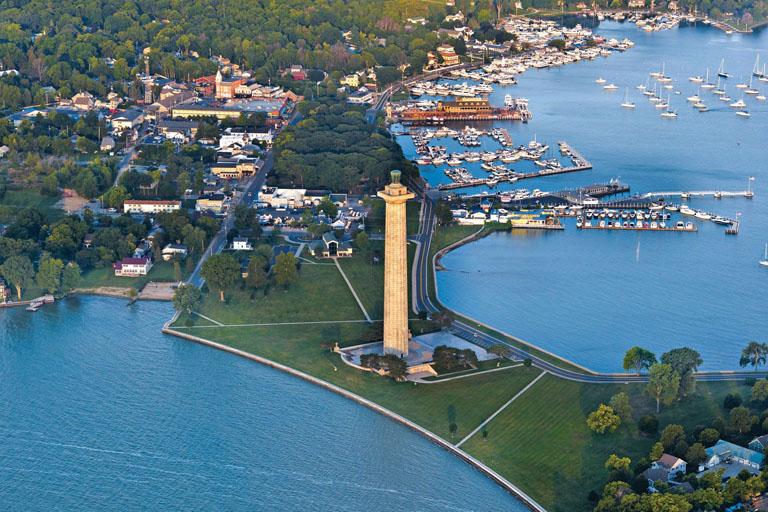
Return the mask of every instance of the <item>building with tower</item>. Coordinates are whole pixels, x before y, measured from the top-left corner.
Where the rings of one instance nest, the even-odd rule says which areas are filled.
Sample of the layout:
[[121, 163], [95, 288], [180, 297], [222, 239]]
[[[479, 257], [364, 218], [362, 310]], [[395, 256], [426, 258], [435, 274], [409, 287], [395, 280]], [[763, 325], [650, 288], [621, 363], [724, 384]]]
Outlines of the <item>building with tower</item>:
[[391, 172], [391, 183], [386, 186], [383, 191], [379, 191], [377, 195], [385, 201], [385, 242], [384, 265], [384, 325], [383, 348], [384, 353], [407, 357], [409, 345], [408, 316], [408, 280], [406, 202], [416, 196], [400, 183], [401, 172], [396, 170]]

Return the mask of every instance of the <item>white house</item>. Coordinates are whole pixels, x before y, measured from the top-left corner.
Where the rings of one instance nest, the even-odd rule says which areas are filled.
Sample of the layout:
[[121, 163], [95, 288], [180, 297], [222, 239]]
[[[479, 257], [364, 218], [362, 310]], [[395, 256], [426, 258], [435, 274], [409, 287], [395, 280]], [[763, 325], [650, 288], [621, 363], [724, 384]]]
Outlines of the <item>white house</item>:
[[244, 250], [245, 251], [251, 251], [253, 248], [249, 241], [246, 237], [234, 237], [232, 244], [232, 249], [236, 251]]
[[178, 257], [182, 259], [186, 257], [188, 253], [188, 249], [185, 245], [181, 244], [169, 243], [162, 251], [162, 259], [167, 262], [175, 257]]
[[123, 206], [124, 213], [152, 214], [179, 210], [181, 206], [181, 201], [175, 200], [125, 200]]
[[677, 475], [684, 475], [687, 469], [687, 464], [684, 460], [669, 454], [664, 453], [660, 459], [652, 463], [651, 467], [654, 469], [663, 469], [667, 471], [669, 481], [670, 480], [674, 480]]
[[115, 132], [120, 132], [132, 129], [140, 125], [144, 120], [144, 116], [142, 111], [135, 109], [129, 109], [114, 115], [111, 119], [111, 126]]
[[147, 275], [152, 267], [152, 262], [150, 258], [123, 258], [122, 260], [114, 263], [113, 266], [115, 276], [124, 277], [136, 277], [144, 275]]

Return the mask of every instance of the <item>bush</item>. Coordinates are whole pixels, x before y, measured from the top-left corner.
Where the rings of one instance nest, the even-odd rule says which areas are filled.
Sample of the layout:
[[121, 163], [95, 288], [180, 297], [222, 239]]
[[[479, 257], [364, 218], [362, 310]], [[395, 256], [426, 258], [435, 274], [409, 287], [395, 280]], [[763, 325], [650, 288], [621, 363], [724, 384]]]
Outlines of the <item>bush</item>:
[[752, 377], [747, 377], [749, 378], [745, 378], [743, 383], [744, 383], [745, 386], [752, 387], [756, 382], [756, 378]]
[[649, 436], [653, 436], [657, 434], [659, 425], [658, 419], [653, 415], [649, 414], [641, 417], [638, 422], [638, 427], [640, 431], [644, 434]]
[[741, 405], [742, 401], [740, 394], [736, 393], [731, 393], [725, 397], [723, 406], [726, 410], [730, 410]]

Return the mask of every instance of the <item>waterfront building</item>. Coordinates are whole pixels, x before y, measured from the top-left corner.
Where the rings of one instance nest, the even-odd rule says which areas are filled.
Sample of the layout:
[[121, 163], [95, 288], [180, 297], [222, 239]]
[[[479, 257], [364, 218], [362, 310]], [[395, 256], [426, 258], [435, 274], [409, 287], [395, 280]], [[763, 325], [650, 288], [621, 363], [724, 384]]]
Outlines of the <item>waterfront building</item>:
[[138, 258], [127, 257], [113, 264], [114, 275], [120, 277], [138, 277], [148, 274], [152, 267], [152, 260], [146, 257]]
[[376, 194], [386, 202], [385, 217], [384, 290], [384, 353], [407, 357], [409, 337], [408, 326], [408, 279], [406, 213], [406, 202], [415, 197], [401, 182], [401, 172], [396, 170], [391, 172], [391, 183]]
[[181, 202], [177, 200], [125, 200], [123, 206], [124, 213], [152, 214], [175, 211], [180, 209], [181, 205]]

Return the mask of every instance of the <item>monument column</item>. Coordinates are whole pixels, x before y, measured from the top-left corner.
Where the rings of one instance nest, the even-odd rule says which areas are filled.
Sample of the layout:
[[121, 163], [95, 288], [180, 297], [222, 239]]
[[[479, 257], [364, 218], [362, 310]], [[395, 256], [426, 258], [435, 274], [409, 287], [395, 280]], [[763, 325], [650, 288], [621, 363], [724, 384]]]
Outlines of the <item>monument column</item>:
[[400, 183], [401, 172], [396, 170], [391, 172], [391, 183], [386, 186], [384, 190], [378, 192], [378, 196], [386, 202], [385, 231], [384, 276], [384, 337], [383, 341], [384, 353], [407, 357], [408, 353], [408, 283], [406, 201], [416, 196]]

